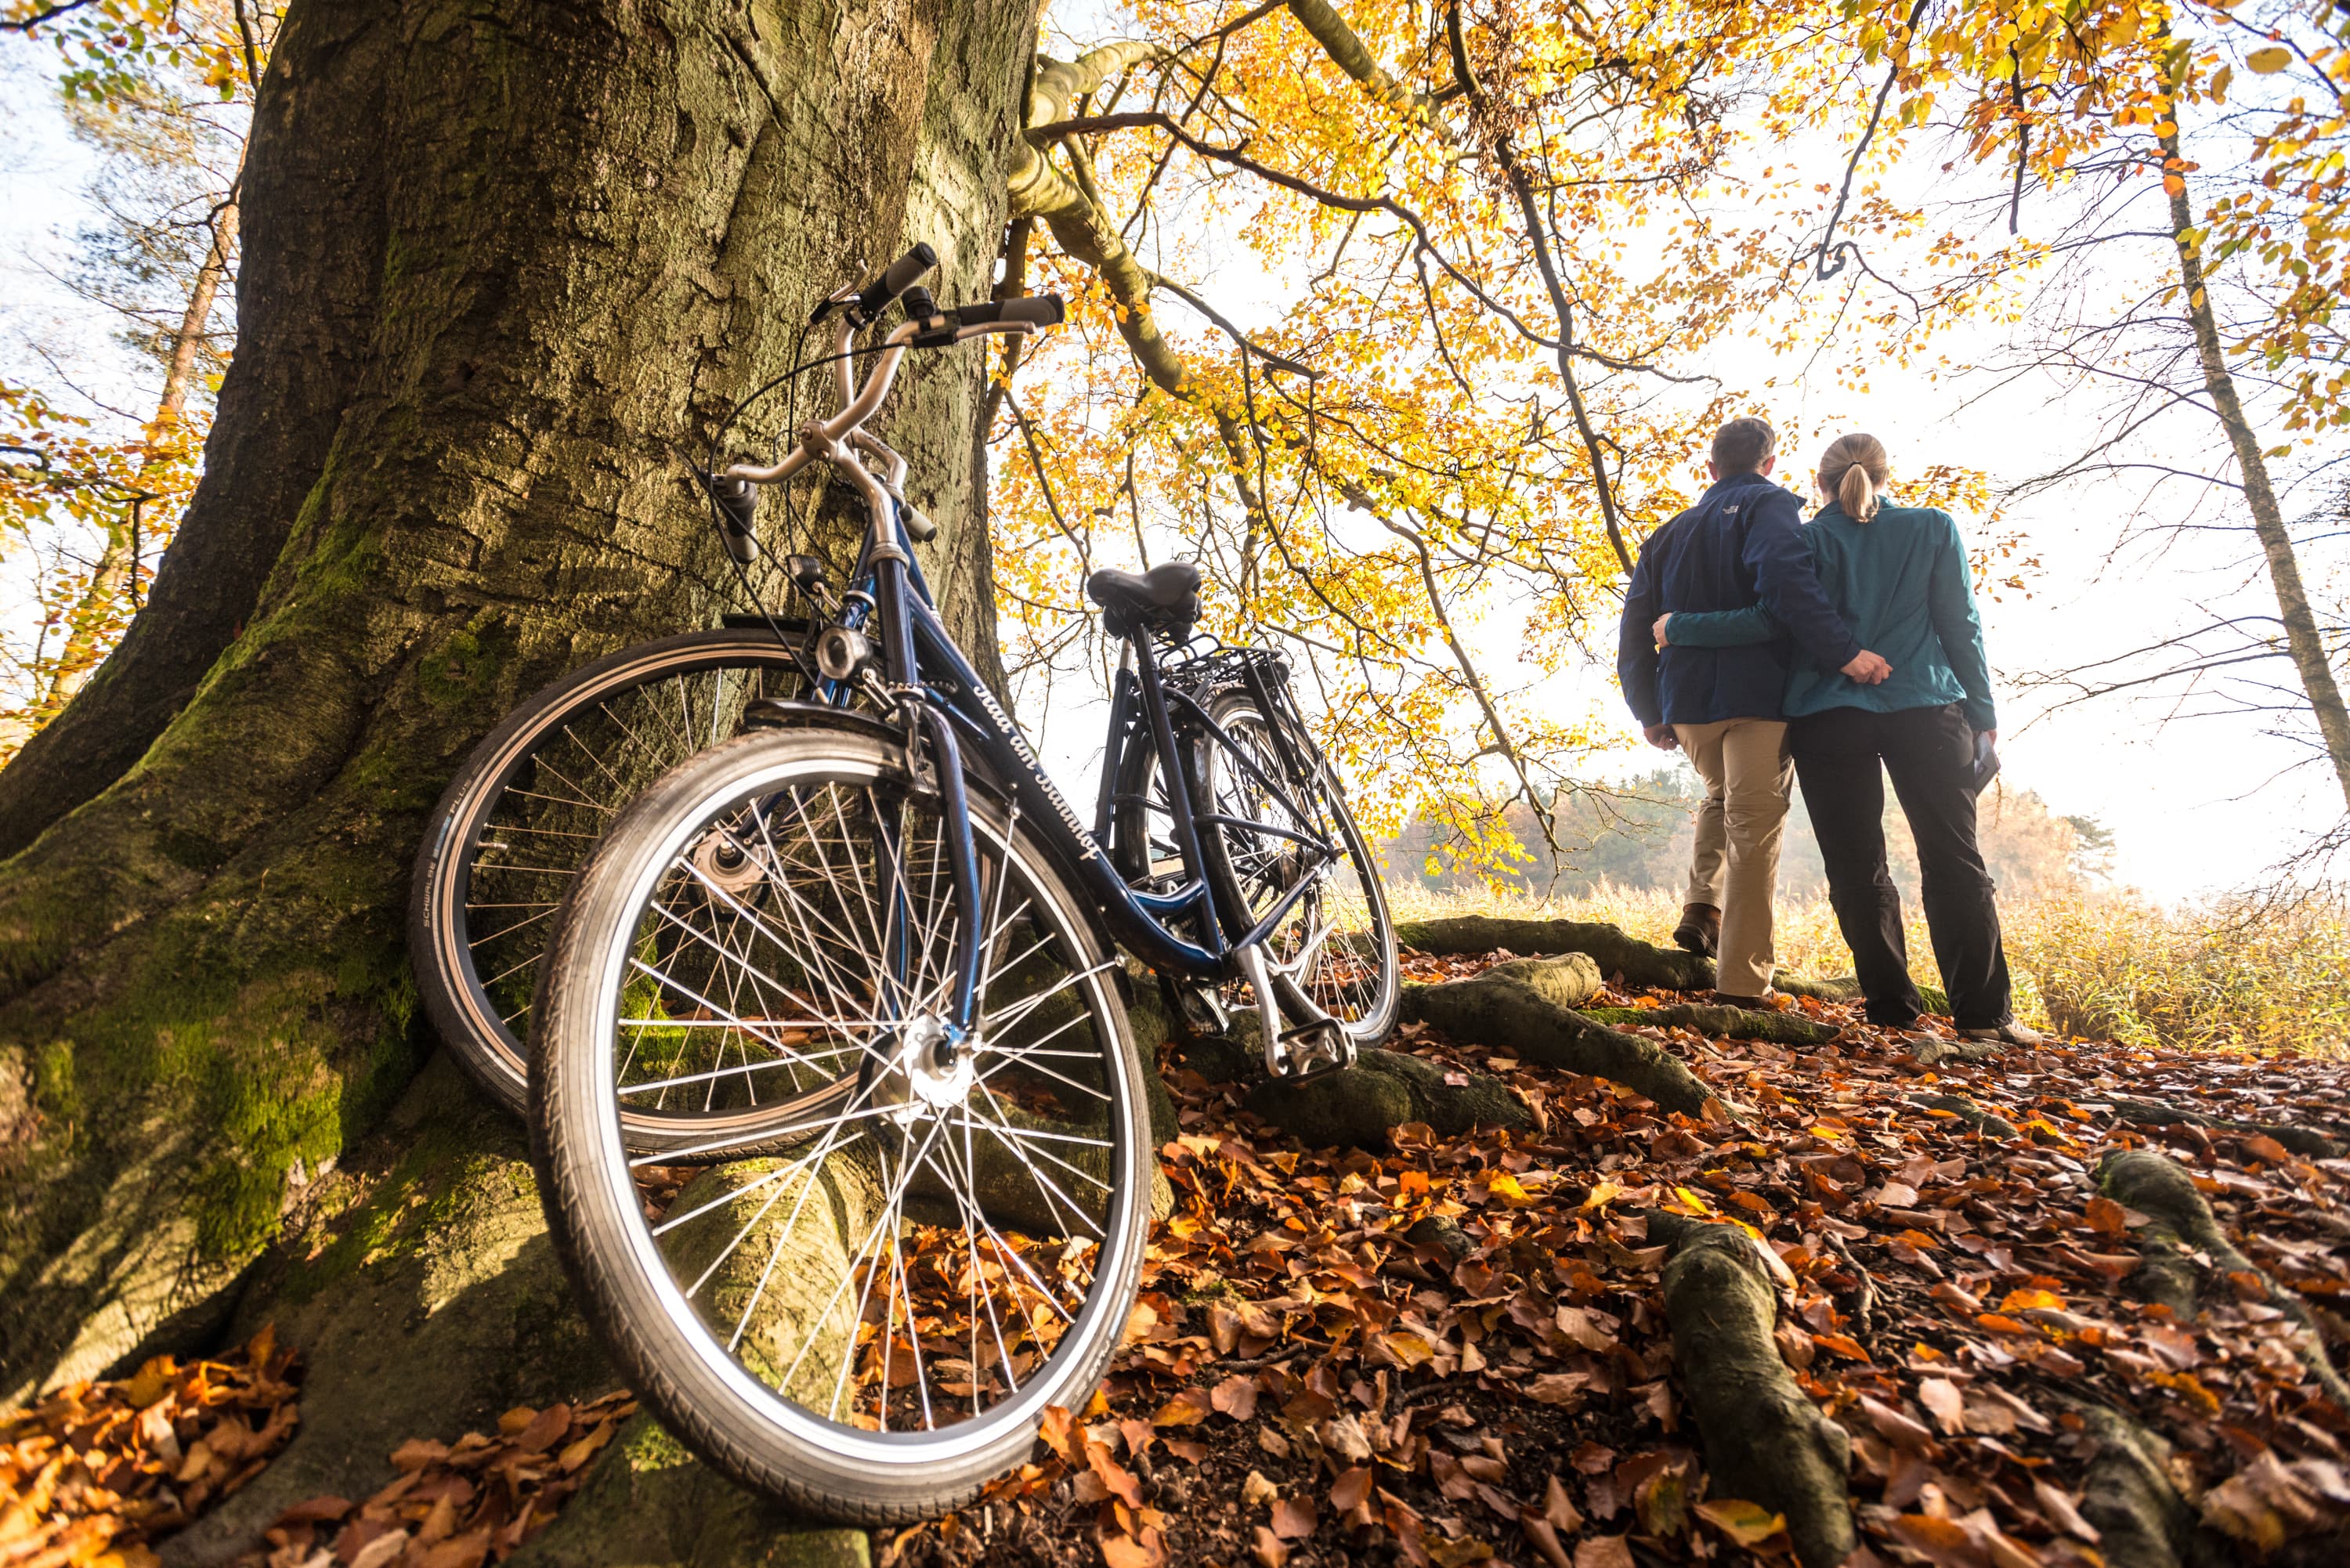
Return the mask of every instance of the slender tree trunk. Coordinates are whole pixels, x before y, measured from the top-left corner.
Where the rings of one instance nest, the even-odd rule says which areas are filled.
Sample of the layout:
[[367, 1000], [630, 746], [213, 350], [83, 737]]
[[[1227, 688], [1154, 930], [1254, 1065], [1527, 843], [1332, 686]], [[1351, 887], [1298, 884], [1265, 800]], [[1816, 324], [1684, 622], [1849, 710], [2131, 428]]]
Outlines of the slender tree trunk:
[[[69, 629], [46, 696], [47, 703], [61, 707], [79, 691], [99, 662], [106, 626], [135, 588], [133, 578], [141, 545], [137, 524], [144, 500], [133, 499], [109, 531], [87, 589], [68, 618]], [[189, 392], [219, 289], [235, 243], [238, 210], [234, 194], [214, 217], [212, 240], [174, 337], [163, 387], [146, 436], [151, 449], [180, 441]], [[157, 460], [152, 452], [140, 469], [142, 478], [151, 473]]]
[[2246, 499], [2276, 597], [2287, 646], [2345, 800], [2350, 808], [2350, 716], [2305, 589], [2293, 545], [2270, 479], [2260, 440], [2245, 412], [2230, 373], [2209, 296], [2176, 130], [2162, 138], [2172, 234], [2179, 262], [2182, 286], [2207, 389], [2238, 461]]
[[[401, 943], [406, 874], [425, 815], [459, 758], [518, 699], [598, 651], [713, 620], [739, 594], [682, 463], [729, 405], [804, 354], [811, 302], [923, 238], [939, 249], [942, 299], [986, 296], [1035, 0], [296, 0], [262, 84], [245, 181], [239, 338], [200, 491], [133, 634], [68, 711], [147, 729], [122, 768], [0, 867], [0, 1397], [273, 1320], [313, 1357], [297, 1446], [183, 1552], [229, 1555], [298, 1487], [359, 1496], [403, 1433], [451, 1438], [502, 1407], [602, 1374], [552, 1267], [518, 1131], [475, 1103], [425, 1039]], [[985, 668], [994, 656], [976, 417], [985, 363], [972, 348], [915, 361], [877, 427], [910, 460], [912, 496], [943, 528], [923, 557], [948, 618]], [[124, 682], [140, 670], [182, 672], [162, 718]], [[733, 440], [770, 450], [785, 418], [775, 398]], [[230, 609], [209, 620], [195, 601], [210, 565]]]

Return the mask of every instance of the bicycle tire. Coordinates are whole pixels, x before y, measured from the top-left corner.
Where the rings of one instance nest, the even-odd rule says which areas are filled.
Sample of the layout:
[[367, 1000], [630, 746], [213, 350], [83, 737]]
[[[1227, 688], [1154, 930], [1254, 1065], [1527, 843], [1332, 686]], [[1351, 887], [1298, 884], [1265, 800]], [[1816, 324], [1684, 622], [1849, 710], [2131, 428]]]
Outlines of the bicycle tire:
[[[427, 826], [411, 873], [406, 938], [421, 1004], [430, 1023], [469, 1077], [503, 1108], [520, 1117], [525, 1112], [527, 1020], [538, 941], [527, 964], [504, 975], [486, 975], [476, 960], [478, 947], [496, 939], [511, 961], [531, 940], [515, 928], [486, 934], [474, 931], [469, 898], [483, 833], [545, 744], [598, 706], [666, 680], [734, 670], [774, 675], [792, 695], [800, 677], [788, 646], [766, 628], [726, 628], [677, 635], [626, 648], [575, 670], [532, 695], [476, 745], [442, 794]], [[566, 838], [552, 846], [548, 878], [570, 877], [585, 858], [586, 847]], [[555, 899], [544, 899], [538, 937], [550, 933]], [[691, 753], [689, 736], [661, 765]], [[633, 768], [649, 781], [661, 767]], [[655, 1140], [658, 1130], [647, 1125], [640, 1137]], [[491, 984], [502, 987], [504, 1001], [490, 995]]]
[[[1118, 1345], [1138, 1287], [1148, 1223], [1150, 1138], [1139, 1062], [1110, 953], [1045, 842], [987, 794], [972, 792], [975, 838], [1038, 904], [1040, 927], [1064, 945], [1076, 981], [1066, 984], [1097, 1030], [1112, 1148], [1101, 1231], [1085, 1297], [1042, 1360], [1012, 1380], [1013, 1397], [943, 1434], [860, 1430], [818, 1415], [766, 1384], [690, 1301], [718, 1262], [685, 1290], [680, 1277], [701, 1255], [666, 1256], [660, 1233], [716, 1209], [723, 1231], [761, 1181], [784, 1181], [727, 1245], [738, 1246], [795, 1181], [814, 1192], [816, 1176], [758, 1174], [717, 1200], [676, 1195], [656, 1210], [642, 1195], [620, 1139], [612, 1072], [640, 929], [703, 823], [839, 779], [898, 790], [905, 779], [902, 747], [867, 732], [818, 727], [745, 735], [690, 760], [636, 799], [595, 849], [567, 898], [540, 982], [531, 1076], [532, 1149], [550, 1229], [586, 1314], [639, 1398], [691, 1449], [726, 1476], [816, 1516], [866, 1524], [911, 1523], [962, 1505], [1028, 1456], [1045, 1406], [1082, 1408]], [[816, 1341], [833, 1306], [806, 1311], [820, 1289], [805, 1257], [780, 1272], [781, 1242], [760, 1268], [758, 1290], [804, 1292], [776, 1312]], [[840, 1374], [877, 1342], [895, 1349], [894, 1319], [864, 1340], [874, 1279], [913, 1278], [916, 1261], [898, 1258], [893, 1275], [875, 1254]], [[885, 1210], [873, 1228], [895, 1237], [913, 1221]], [[819, 1156], [857, 1112], [854, 1103], [833, 1118]], [[897, 1386], [885, 1360], [877, 1397], [885, 1410]], [[733, 1334], [739, 1342], [760, 1300], [755, 1291]], [[922, 885], [907, 851], [900, 888]], [[907, 929], [937, 932], [941, 923], [908, 918]], [[907, 1338], [938, 1344], [943, 1332], [926, 1327]], [[1043, 1241], [1035, 1254], [1077, 1264]], [[842, 1201], [832, 1189], [811, 1225]], [[775, 1386], [795, 1388], [796, 1359]], [[837, 882], [829, 862], [814, 888]], [[978, 1308], [970, 1328], [978, 1366]], [[844, 1238], [864, 1220], [836, 1221]], [[841, 1273], [854, 1280], [861, 1253]], [[733, 1180], [735, 1166], [708, 1175]]]

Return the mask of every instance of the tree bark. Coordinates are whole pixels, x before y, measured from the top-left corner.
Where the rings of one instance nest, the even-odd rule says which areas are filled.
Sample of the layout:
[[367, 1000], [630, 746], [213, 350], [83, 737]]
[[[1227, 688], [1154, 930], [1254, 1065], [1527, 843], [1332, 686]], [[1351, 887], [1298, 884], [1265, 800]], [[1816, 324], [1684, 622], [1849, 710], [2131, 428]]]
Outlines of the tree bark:
[[[0, 792], [17, 856], [0, 868], [0, 1396], [211, 1341], [233, 1323], [277, 1319], [328, 1356], [366, 1355], [388, 1386], [310, 1397], [286, 1486], [386, 1473], [382, 1411], [448, 1438], [518, 1393], [603, 1375], [593, 1354], [545, 1342], [577, 1319], [561, 1297], [515, 1128], [449, 1107], [460, 1086], [445, 1064], [416, 1081], [429, 1049], [400, 944], [406, 876], [423, 817], [457, 760], [519, 698], [597, 651], [714, 619], [738, 595], [677, 452], [697, 450], [730, 403], [816, 347], [800, 340], [812, 300], [925, 239], [940, 251], [941, 298], [983, 297], [1003, 218], [1004, 172], [1035, 20], [1035, 1], [604, 0], [562, 6], [307, 0], [291, 10], [260, 93], [248, 162], [240, 341], [199, 494], [133, 634]], [[983, 365], [974, 350], [916, 362], [877, 426], [910, 460], [912, 498], [943, 527], [923, 559], [946, 616], [986, 672], [994, 662], [976, 410]], [[284, 1501], [265, 1478], [220, 1530], [257, 1529]], [[779, 398], [734, 439], [770, 446], [785, 419]]]
[[386, 121], [397, 29], [385, 6], [296, 7], [255, 104], [251, 140], [269, 150], [258, 161], [248, 155], [241, 192], [246, 234], [238, 278], [239, 344], [223, 383], [201, 482], [138, 618], [68, 708], [31, 740], [0, 774], [0, 857], [22, 851], [52, 824], [120, 779], [147, 752], [250, 618], [297, 516], [317, 486], [379, 322], [390, 172], [375, 136]]
[[2183, 293], [2207, 390], [2237, 460], [2256, 535], [2265, 558], [2288, 648], [2348, 809], [2350, 805], [2350, 716], [2303, 581], [2297, 557], [2269, 475], [2260, 439], [2243, 408], [2229, 369], [2209, 297], [2199, 237], [2185, 182], [2185, 166], [2176, 129], [2161, 138], [2172, 236], [2178, 259]]

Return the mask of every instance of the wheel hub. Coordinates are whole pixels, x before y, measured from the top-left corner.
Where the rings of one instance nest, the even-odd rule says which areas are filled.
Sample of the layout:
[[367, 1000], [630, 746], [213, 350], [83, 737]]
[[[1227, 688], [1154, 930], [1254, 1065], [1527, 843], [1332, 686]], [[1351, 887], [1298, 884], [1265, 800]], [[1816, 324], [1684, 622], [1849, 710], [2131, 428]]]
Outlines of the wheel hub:
[[928, 1108], [936, 1113], [964, 1104], [976, 1080], [975, 1043], [968, 1036], [960, 1038], [941, 1016], [928, 1013], [910, 1021], [899, 1033], [897, 1049], [876, 1098], [888, 1107], [886, 1114], [902, 1125], [915, 1120]]
[[706, 834], [691, 851], [691, 859], [695, 869], [712, 885], [730, 895], [739, 895], [765, 877], [765, 869], [760, 859], [744, 849], [731, 835], [720, 829]]

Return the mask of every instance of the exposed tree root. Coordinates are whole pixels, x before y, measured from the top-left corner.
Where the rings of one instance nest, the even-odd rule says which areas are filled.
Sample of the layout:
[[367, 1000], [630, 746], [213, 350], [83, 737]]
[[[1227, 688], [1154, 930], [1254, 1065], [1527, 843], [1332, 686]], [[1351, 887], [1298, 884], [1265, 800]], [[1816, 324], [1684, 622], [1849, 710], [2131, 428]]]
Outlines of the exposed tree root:
[[871, 1557], [866, 1531], [809, 1521], [728, 1481], [694, 1461], [682, 1447], [647, 1415], [631, 1419], [580, 1493], [570, 1501], [550, 1526], [508, 1562], [519, 1568], [605, 1568], [624, 1563], [633, 1568], [867, 1568]]
[[1708, 1004], [1679, 1004], [1652, 1009], [1612, 1008], [1585, 1010], [1583, 1015], [1596, 1023], [1614, 1027], [1679, 1027], [1708, 1036], [1762, 1041], [1792, 1046], [1814, 1046], [1835, 1040], [1843, 1033], [1839, 1027], [1814, 1021], [1798, 1012], [1770, 1012]]
[[1843, 1002], [1859, 1000], [1862, 994], [1857, 979], [1850, 976], [1812, 978], [1782, 971], [1773, 977], [1773, 989], [1790, 996], [1815, 999], [1825, 1002]]
[[1720, 1102], [1688, 1065], [1656, 1042], [1610, 1029], [1558, 1002], [1505, 971], [1518, 966], [1500, 966], [1471, 980], [1405, 990], [1405, 1016], [1421, 1019], [1458, 1040], [1508, 1053], [1523, 1061], [1613, 1081], [1648, 1098], [1666, 1110], [1698, 1116]]
[[1906, 1096], [1911, 1104], [1952, 1114], [1976, 1131], [1986, 1137], [2005, 1140], [2021, 1137], [2020, 1130], [2004, 1118], [1983, 1109], [1972, 1100], [1963, 1096], [1937, 1094], [1916, 1094]]
[[1919, 1038], [1908, 1054], [1921, 1067], [1931, 1069], [1953, 1061], [1973, 1063], [1999, 1060], [2013, 1048], [2002, 1043], [1968, 1041], [1925, 1034]]
[[[2128, 1283], [2139, 1298], [2167, 1305], [2182, 1320], [2192, 1320], [2213, 1276], [2249, 1275], [2259, 1281], [2269, 1300], [2293, 1324], [2293, 1350], [2337, 1406], [2350, 1411], [2350, 1388], [2326, 1355], [2321, 1332], [2298, 1294], [2270, 1279], [2230, 1241], [2184, 1166], [2155, 1149], [2142, 1148], [2113, 1152], [2098, 1167], [2098, 1186], [2106, 1196], [2149, 1217], [2151, 1222], [2137, 1233], [2144, 1262]], [[2210, 1259], [2210, 1275], [2194, 1254]]]
[[1748, 1500], [1785, 1517], [1790, 1536], [1804, 1568], [1835, 1568], [1858, 1543], [1848, 1493], [1850, 1438], [1843, 1428], [1824, 1415], [1798, 1387], [1773, 1340], [1779, 1294], [1754, 1241], [1738, 1225], [1700, 1223], [1658, 1214], [1650, 1219], [1650, 1236], [1673, 1247], [1663, 1275], [1664, 1302], [1684, 1393], [1694, 1411], [1715, 1495]]
[[1481, 954], [1500, 950], [1529, 954], [1583, 953], [1594, 960], [1604, 976], [1620, 976], [1629, 984], [1684, 991], [1709, 989], [1715, 983], [1715, 966], [1711, 960], [1682, 951], [1659, 948], [1630, 937], [1612, 923], [1463, 916], [1398, 923], [1397, 933], [1401, 946], [1437, 955]]
[[1375, 1150], [1388, 1147], [1392, 1128], [1409, 1123], [1424, 1123], [1440, 1137], [1458, 1137], [1482, 1126], [1516, 1128], [1532, 1125], [1532, 1113], [1499, 1080], [1482, 1074], [1456, 1075], [1467, 1082], [1453, 1085], [1443, 1069], [1419, 1057], [1371, 1048], [1361, 1052], [1352, 1071], [1320, 1073], [1303, 1079], [1262, 1078], [1244, 1097], [1246, 1109], [1314, 1147], [1338, 1145]]
[[1523, 986], [1562, 1008], [1579, 1009], [1602, 989], [1605, 982], [1596, 959], [1580, 951], [1551, 956], [1519, 959], [1489, 967], [1476, 978], [1499, 978]]
[[2105, 1102], [2111, 1105], [2116, 1116], [2134, 1125], [2158, 1127], [2174, 1124], [2186, 1124], [2215, 1131], [2269, 1137], [2293, 1153], [2314, 1158], [2335, 1158], [2343, 1152], [2343, 1145], [2337, 1138], [2310, 1127], [2294, 1124], [2264, 1123], [2214, 1116], [2160, 1101], [2116, 1097]]
[[2169, 1445], [2111, 1408], [2080, 1404], [2076, 1408], [2101, 1447], [2087, 1471], [2080, 1513], [2101, 1534], [2100, 1548], [2106, 1562], [2121, 1568], [2221, 1568], [2238, 1559], [2227, 1542], [2203, 1526], [2170, 1481], [2168, 1469]]

